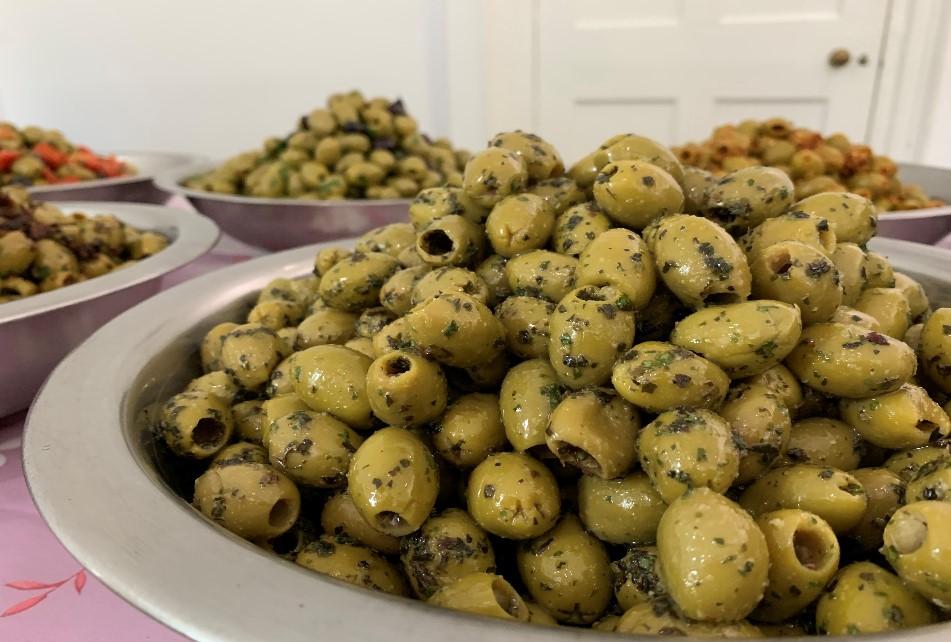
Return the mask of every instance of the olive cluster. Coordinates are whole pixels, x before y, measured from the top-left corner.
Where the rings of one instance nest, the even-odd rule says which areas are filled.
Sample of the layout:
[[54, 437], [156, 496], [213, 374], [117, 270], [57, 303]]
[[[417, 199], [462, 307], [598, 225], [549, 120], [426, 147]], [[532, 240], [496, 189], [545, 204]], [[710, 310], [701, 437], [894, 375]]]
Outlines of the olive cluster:
[[716, 181], [681, 165], [672, 152], [641, 136], [617, 135], [566, 172], [556, 149], [537, 136], [517, 131], [499, 134], [467, 163], [460, 186], [424, 189], [410, 206], [410, 222], [388, 225], [361, 236], [352, 251], [334, 247], [318, 252], [313, 276], [267, 284], [243, 322], [211, 327], [199, 350], [205, 373], [164, 404], [157, 429], [177, 455], [202, 462], [192, 501], [203, 514], [235, 533], [315, 571], [360, 585], [464, 611], [541, 624], [567, 624], [628, 633], [743, 636], [805, 632], [835, 634], [892, 630], [946, 620], [951, 602], [951, 454], [945, 441], [951, 421], [938, 402], [951, 393], [951, 308], [933, 311], [921, 285], [863, 246], [875, 232], [875, 205], [860, 195], [832, 191], [794, 202], [792, 181], [775, 167], [744, 167]]
[[942, 206], [942, 201], [930, 197], [917, 185], [902, 183], [897, 176], [898, 167], [889, 157], [875, 154], [868, 145], [851, 142], [842, 132], [825, 137], [817, 131], [797, 127], [783, 118], [773, 118], [764, 121], [744, 120], [737, 125], [729, 124], [717, 127], [708, 140], [698, 143], [689, 143], [672, 149], [684, 164], [701, 168], [719, 175], [746, 167], [765, 165], [780, 168], [794, 179], [796, 198], [803, 198], [822, 192], [834, 191], [855, 193], [870, 199], [880, 211], [921, 209]]
[[123, 223], [113, 215], [88, 216], [80, 213], [66, 214], [50, 203], [36, 203], [23, 188], [0, 187], [0, 304], [90, 279], [127, 266], [163, 250], [168, 244], [168, 239], [159, 232], [141, 231]]
[[433, 140], [418, 131], [416, 120], [406, 113], [403, 103], [382, 98], [365, 99], [359, 91], [330, 95], [325, 108], [317, 109], [300, 119], [297, 130], [286, 137], [267, 139], [262, 149], [245, 152], [228, 160], [210, 172], [185, 180], [186, 187], [213, 192], [275, 198], [280, 197], [315, 200], [412, 198], [422, 189], [448, 183], [459, 183], [461, 170], [468, 158], [468, 152], [454, 149], [446, 138]]

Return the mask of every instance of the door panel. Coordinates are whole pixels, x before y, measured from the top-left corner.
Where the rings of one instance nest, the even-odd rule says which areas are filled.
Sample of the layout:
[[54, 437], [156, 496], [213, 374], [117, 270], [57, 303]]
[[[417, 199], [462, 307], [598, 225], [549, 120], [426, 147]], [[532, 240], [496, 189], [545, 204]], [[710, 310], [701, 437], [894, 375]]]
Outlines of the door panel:
[[[889, 0], [801, 0], [795, 4], [782, 0], [679, 0], [671, 2], [610, 0], [543, 0], [536, 3], [538, 13], [536, 129], [560, 148], [569, 163], [595, 147], [608, 135], [631, 130], [674, 144], [705, 137], [719, 123], [782, 115], [802, 125], [826, 131], [839, 130], [859, 139], [865, 136], [874, 89], [879, 52]], [[828, 65], [829, 52], [840, 47], [850, 51], [852, 60], [841, 68]], [[864, 54], [867, 64], [859, 65], [857, 59]]]

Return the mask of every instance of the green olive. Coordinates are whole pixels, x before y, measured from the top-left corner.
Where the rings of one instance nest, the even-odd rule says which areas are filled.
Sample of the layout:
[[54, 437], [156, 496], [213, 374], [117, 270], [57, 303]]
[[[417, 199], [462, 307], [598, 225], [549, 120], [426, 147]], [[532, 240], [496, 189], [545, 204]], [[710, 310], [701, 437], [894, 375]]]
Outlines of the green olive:
[[532, 539], [549, 530], [558, 520], [560, 513], [560, 495], [557, 483], [552, 473], [541, 463], [528, 455], [516, 453], [496, 453], [488, 456], [472, 472], [468, 481], [467, 494], [468, 510], [479, 525], [489, 533], [509, 539]]
[[804, 384], [819, 392], [849, 398], [863, 398], [894, 391], [914, 375], [917, 363], [914, 352], [904, 343], [877, 332], [865, 330], [858, 326], [835, 323], [820, 323], [805, 328], [799, 338], [799, 342], [786, 359], [786, 364]]
[[234, 403], [235, 399], [239, 392], [239, 387], [233, 378], [224, 371], [215, 371], [201, 376], [191, 381], [186, 387], [185, 392], [206, 392], [216, 396], [223, 400], [229, 405]]
[[233, 405], [231, 409], [235, 427], [235, 434], [239, 439], [257, 444], [261, 444], [265, 418], [262, 409], [262, 402], [259, 400], [249, 400]]
[[921, 335], [921, 340], [919, 350], [923, 371], [940, 390], [951, 395], [951, 308], [939, 308], [933, 313], [924, 324]]
[[320, 412], [328, 412], [350, 426], [359, 429], [371, 427], [373, 421], [366, 387], [367, 373], [373, 360], [365, 355], [342, 346], [332, 345], [323, 345], [309, 348], [295, 354], [292, 371], [295, 392], [310, 409]]
[[371, 525], [358, 510], [349, 494], [345, 491], [339, 492], [327, 499], [321, 511], [320, 518], [320, 526], [327, 535], [348, 537], [383, 554], [399, 554], [401, 542], [400, 538], [382, 533]]
[[431, 271], [431, 267], [427, 265], [419, 265], [399, 270], [386, 280], [381, 288], [379, 300], [383, 307], [393, 314], [398, 316], [406, 314], [412, 307], [412, 293], [416, 285], [425, 275]]
[[871, 250], [867, 254], [867, 277], [866, 288], [895, 288], [896, 280], [893, 269], [887, 258]]
[[936, 616], [926, 600], [902, 583], [899, 578], [871, 562], [862, 561], [850, 564], [841, 569], [827, 590], [818, 601], [816, 611], [816, 629], [822, 635], [857, 635], [897, 630], [930, 624], [936, 621]]
[[603, 232], [592, 239], [580, 254], [577, 272], [577, 281], [579, 285], [613, 286], [629, 298], [632, 306], [639, 310], [646, 308], [656, 289], [657, 274], [652, 255], [641, 237], [632, 231], [620, 228]]
[[884, 544], [883, 551], [888, 561], [903, 580], [920, 594], [945, 611], [951, 608], [951, 552], [947, 545], [948, 530], [951, 525], [951, 502], [918, 501], [899, 508], [892, 516], [884, 530]]
[[463, 190], [473, 201], [485, 207], [492, 207], [505, 197], [522, 191], [528, 180], [528, 173], [526, 165], [521, 156], [509, 150], [499, 147], [490, 147], [473, 156], [466, 164], [463, 177]]
[[697, 167], [684, 167], [684, 178], [680, 183], [684, 193], [684, 201], [683, 212], [690, 214], [698, 214], [706, 208], [710, 188], [716, 183], [717, 179], [712, 173]]
[[395, 351], [381, 356], [372, 362], [367, 371], [368, 400], [374, 415], [389, 425], [412, 426], [424, 424], [439, 417], [446, 408], [448, 391], [445, 377], [439, 365], [412, 353]]
[[455, 610], [509, 620], [518, 620], [528, 622], [529, 612], [527, 605], [514, 589], [502, 576], [479, 572], [466, 575], [439, 589], [428, 600], [429, 604]]
[[493, 307], [500, 301], [511, 295], [511, 289], [508, 284], [508, 278], [505, 269], [508, 259], [497, 254], [493, 254], [487, 258], [475, 268], [475, 273], [487, 284], [489, 294], [487, 304]]
[[311, 411], [297, 411], [279, 418], [270, 424], [267, 433], [267, 447], [270, 463], [300, 485], [322, 488], [337, 488], [346, 484], [346, 473], [353, 454], [364, 440], [344, 423], [328, 414]]
[[461, 293], [471, 296], [484, 304], [488, 303], [489, 292], [487, 284], [475, 273], [466, 269], [455, 267], [441, 267], [433, 270], [423, 275], [412, 288], [411, 303], [414, 306], [436, 295], [451, 293]]
[[529, 359], [547, 356], [550, 333], [549, 328], [550, 318], [555, 308], [555, 303], [532, 297], [524, 296], [511, 296], [502, 301], [497, 308], [495, 313], [505, 329], [506, 341], [509, 351], [521, 358]]
[[568, 209], [585, 201], [587, 197], [574, 180], [566, 176], [560, 176], [554, 178], [546, 179], [538, 182], [529, 189], [530, 193], [540, 196], [555, 215], [559, 216]]
[[791, 241], [798, 242], [813, 248], [831, 258], [836, 247], [836, 237], [826, 219], [798, 211], [792, 211], [764, 221], [742, 236], [738, 241], [751, 261], [770, 246], [776, 243]]
[[416, 251], [424, 263], [433, 266], [466, 266], [474, 264], [481, 258], [485, 244], [485, 235], [481, 226], [459, 215], [449, 215], [436, 220], [416, 237]]
[[235, 327], [221, 337], [220, 346], [219, 362], [222, 369], [229, 374], [245, 389], [256, 390], [264, 386], [270, 378], [271, 371], [276, 367], [281, 359], [278, 340], [274, 331], [260, 324], [247, 324]]
[[797, 508], [816, 514], [827, 522], [836, 533], [843, 533], [858, 525], [867, 507], [867, 497], [861, 483], [852, 475], [837, 469], [806, 464], [799, 464], [775, 469], [767, 473], [748, 486], [739, 499], [740, 504], [755, 516], [784, 508]]
[[306, 545], [298, 554], [295, 560], [298, 565], [352, 584], [373, 590], [398, 595], [408, 595], [406, 582], [399, 570], [383, 556], [369, 548], [348, 542], [344, 537], [330, 537], [325, 535], [319, 539]]
[[626, 611], [617, 623], [615, 630], [620, 633], [644, 636], [688, 636], [692, 638], [725, 638], [758, 639], [763, 637], [762, 631], [757, 627], [744, 620], [737, 622], [721, 623], [691, 620], [682, 616], [665, 600], [638, 603]]
[[792, 205], [791, 209], [827, 219], [839, 242], [855, 243], [861, 245], [865, 243], [874, 235], [877, 224], [877, 213], [871, 201], [859, 195], [845, 192], [824, 192], [805, 198]]
[[439, 362], [456, 367], [471, 367], [491, 362], [505, 349], [504, 327], [486, 306], [471, 296], [460, 293], [438, 295], [418, 305], [406, 316], [401, 318], [413, 341]]
[[667, 505], [644, 472], [637, 471], [617, 479], [604, 479], [591, 475], [583, 475], [578, 482], [578, 502], [580, 518], [590, 532], [603, 541], [614, 544], [650, 544], [656, 541], [656, 529]]
[[791, 413], [795, 413], [803, 401], [803, 393], [801, 385], [795, 375], [784, 365], [779, 364], [742, 381], [750, 385], [762, 385], [777, 395], [782, 403], [788, 408]]
[[611, 222], [594, 202], [586, 202], [572, 206], [559, 215], [555, 222], [552, 243], [554, 250], [559, 253], [577, 257], [599, 235], [611, 229]]
[[894, 274], [895, 282], [894, 287], [898, 289], [906, 298], [909, 304], [909, 309], [913, 322], [919, 322], [923, 321], [930, 311], [930, 303], [923, 287], [921, 284], [905, 274], [896, 272]]
[[862, 468], [850, 472], [862, 484], [868, 498], [867, 508], [860, 522], [848, 532], [849, 537], [857, 542], [866, 551], [878, 550], [882, 546], [884, 529], [893, 514], [905, 501], [906, 483], [894, 473], [884, 468]]
[[615, 597], [619, 606], [626, 611], [638, 604], [666, 598], [666, 589], [659, 575], [658, 552], [656, 546], [636, 546], [630, 548], [626, 554], [620, 559], [612, 562], [611, 567], [614, 578], [614, 589]]
[[517, 451], [523, 452], [531, 448], [540, 446], [545, 447], [546, 439], [545, 431], [551, 414], [562, 399], [565, 389], [559, 381], [555, 372], [546, 358], [528, 360], [516, 365], [507, 372], [502, 382], [499, 393], [501, 416], [507, 439]]
[[[855, 325], [864, 329], [878, 332], [882, 332], [882, 326], [876, 318], [867, 313], [844, 305], [840, 305], [829, 319], [830, 322], [851, 325]], [[903, 339], [903, 337], [895, 337]]]
[[682, 211], [684, 196], [682, 190], [674, 177], [659, 166], [640, 160], [618, 160], [607, 164], [601, 168], [595, 180], [593, 189], [595, 200], [603, 213], [616, 223], [637, 231], [641, 230], [654, 218]]
[[320, 286], [320, 295], [327, 304], [336, 309], [347, 311], [357, 311], [374, 305], [379, 301], [380, 291], [385, 281], [401, 268], [397, 259], [387, 254], [376, 252], [363, 253], [357, 252], [338, 261], [323, 274]]
[[489, 141], [488, 146], [506, 149], [513, 152], [521, 158], [527, 170], [528, 179], [532, 181], [540, 181], [561, 175], [564, 171], [564, 165], [556, 149], [537, 135], [518, 130], [498, 134]]
[[866, 313], [877, 320], [881, 328], [881, 332], [897, 339], [901, 339], [910, 325], [912, 317], [907, 297], [898, 288], [867, 287], [853, 306], [859, 311]]
[[922, 465], [913, 477], [908, 481], [906, 494], [908, 501], [933, 500], [951, 502], [951, 461], [941, 458], [937, 458]]
[[943, 409], [931, 399], [923, 388], [910, 384], [903, 384], [898, 390], [864, 399], [844, 399], [840, 401], [841, 416], [864, 438], [876, 446], [891, 449], [903, 449], [926, 445], [931, 439], [948, 435], [951, 430], [951, 421]]
[[780, 169], [770, 167], [755, 166], [742, 168], [728, 174], [716, 182], [708, 191], [706, 208], [704, 214], [725, 227], [728, 231], [744, 231], [755, 227], [764, 221], [782, 214], [792, 202], [794, 195], [794, 186], [788, 175]]
[[542, 298], [555, 302], [559, 301], [569, 293], [576, 285], [577, 259], [545, 250], [533, 250], [514, 257], [507, 262], [505, 268], [509, 286], [514, 294], [519, 296], [524, 295]]
[[842, 304], [849, 306], [853, 306], [860, 296], [866, 284], [868, 259], [866, 254], [857, 244], [838, 241], [831, 258], [840, 277], [840, 282], [843, 291]]
[[775, 299], [796, 305], [800, 309], [803, 324], [808, 325], [829, 320], [843, 301], [843, 297], [839, 274], [834, 264], [822, 251], [796, 241], [782, 241], [774, 244], [762, 250], [750, 264], [753, 277], [753, 297]]
[[736, 483], [742, 485], [752, 482], [766, 472], [787, 450], [791, 437], [791, 424], [789, 411], [777, 393], [762, 384], [739, 384], [731, 390], [725, 402], [718, 411], [721, 417], [729, 423], [740, 452], [739, 470]]
[[495, 556], [491, 542], [486, 534], [465, 511], [455, 508], [451, 508], [426, 520], [419, 530], [404, 537], [401, 542], [400, 558], [405, 573], [415, 594], [421, 599], [428, 599], [438, 590], [469, 574], [494, 572]]
[[750, 614], [763, 596], [767, 583], [770, 560], [766, 539], [760, 529], [747, 512], [730, 500], [707, 488], [696, 488], [673, 501], [660, 520], [657, 535], [660, 575], [672, 600], [687, 617], [700, 620], [718, 622], [733, 622]]
[[865, 445], [861, 436], [848, 424], [838, 420], [824, 417], [815, 417], [800, 420], [793, 424], [786, 453], [786, 459], [791, 463], [802, 463], [835, 468], [845, 471], [852, 471], [858, 468], [865, 451]]
[[485, 231], [495, 253], [505, 257], [511, 257], [532, 250], [543, 248], [547, 245], [555, 226], [555, 216], [542, 197], [527, 193], [507, 196], [494, 205], [485, 222]]
[[662, 413], [639, 432], [638, 449], [642, 467], [664, 500], [670, 502], [691, 489], [708, 487], [717, 492], [725, 492], [737, 477], [740, 454], [734, 441], [729, 424], [719, 416], [708, 410], [676, 409]]
[[394, 223], [372, 229], [360, 237], [354, 248], [354, 252], [373, 253], [382, 253], [397, 257], [405, 249], [415, 244], [415, 232], [413, 226], [408, 223]]
[[613, 596], [610, 563], [605, 547], [598, 539], [588, 533], [575, 515], [565, 515], [552, 530], [535, 539], [522, 543], [519, 547], [516, 558], [520, 575], [533, 599], [549, 611], [558, 621], [574, 624], [587, 624], [596, 620], [607, 608]]
[[234, 428], [234, 421], [228, 402], [220, 397], [207, 391], [196, 390], [189, 392], [183, 392], [170, 398], [163, 406], [161, 418], [158, 429], [167, 444], [176, 454], [197, 459], [205, 459], [217, 453], [229, 440]]
[[435, 504], [439, 489], [438, 469], [433, 455], [422, 441], [412, 433], [402, 428], [388, 427], [374, 433], [353, 453], [348, 474], [348, 489], [355, 505], [369, 524], [388, 535], [401, 536], [414, 532], [421, 527]]
[[499, 399], [495, 394], [473, 393], [458, 398], [451, 403], [441, 417], [432, 426], [434, 448], [445, 460], [461, 468], [470, 468], [484, 460], [490, 453], [501, 450], [507, 445], [504, 428], [501, 421]]
[[332, 308], [327, 308], [313, 312], [298, 324], [294, 346], [296, 350], [300, 350], [319, 345], [341, 345], [355, 336], [358, 316], [354, 313]]
[[915, 478], [922, 466], [932, 461], [951, 461], [951, 451], [946, 445], [942, 446], [935, 445], [933, 446], [922, 446], [895, 453], [884, 462], [883, 467], [899, 476], [903, 481], [907, 482]]
[[614, 136], [603, 143], [593, 155], [592, 162], [599, 170], [611, 162], [623, 160], [637, 160], [653, 164], [661, 168], [672, 176], [678, 183], [682, 183], [684, 179], [684, 169], [673, 153], [666, 147], [649, 138], [633, 134], [622, 134]]

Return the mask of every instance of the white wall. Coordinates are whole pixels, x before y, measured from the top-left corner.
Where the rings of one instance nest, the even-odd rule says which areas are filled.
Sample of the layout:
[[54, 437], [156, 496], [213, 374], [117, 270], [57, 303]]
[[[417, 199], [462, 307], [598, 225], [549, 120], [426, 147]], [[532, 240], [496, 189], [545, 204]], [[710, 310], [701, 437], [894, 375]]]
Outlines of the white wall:
[[951, 167], [951, 7], [946, 7], [945, 14], [945, 38], [943, 44], [943, 52], [935, 53], [942, 56], [937, 81], [933, 95], [930, 122], [926, 123], [927, 131], [920, 160], [921, 163]]
[[299, 116], [322, 104], [329, 93], [358, 87], [368, 95], [401, 96], [428, 134], [449, 134], [443, 21], [444, 4], [438, 0], [397, 0], [366, 2], [339, 0], [162, 0], [155, 2], [120, 0], [0, 0], [0, 119], [62, 129], [70, 139], [102, 150], [119, 149], [181, 150], [219, 157], [258, 145], [263, 138], [291, 130]]

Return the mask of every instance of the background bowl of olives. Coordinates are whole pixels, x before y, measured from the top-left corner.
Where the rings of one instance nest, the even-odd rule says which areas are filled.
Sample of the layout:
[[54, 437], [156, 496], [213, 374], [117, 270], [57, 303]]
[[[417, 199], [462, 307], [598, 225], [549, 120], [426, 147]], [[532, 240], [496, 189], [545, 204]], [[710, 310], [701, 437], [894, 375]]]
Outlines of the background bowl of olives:
[[904, 182], [920, 185], [925, 192], [934, 196], [946, 204], [940, 206], [914, 210], [883, 212], [879, 215], [878, 228], [879, 234], [887, 237], [932, 244], [936, 243], [951, 233], [951, 205], [947, 205], [951, 200], [951, 169], [900, 162], [898, 172], [899, 178]]
[[186, 180], [214, 168], [211, 162], [172, 169], [156, 176], [155, 184], [166, 193], [183, 195], [197, 211], [215, 221], [225, 233], [247, 244], [273, 251], [282, 250], [307, 244], [354, 236], [385, 224], [405, 220], [411, 200], [402, 198], [378, 200], [316, 200], [279, 197], [265, 197], [224, 194], [184, 186]]
[[[237, 642], [277, 638], [291, 642], [311, 640], [316, 626], [328, 640], [404, 639], [444, 634], [463, 642], [482, 640], [616, 640], [617, 634], [526, 625], [448, 610], [347, 584], [274, 556], [295, 548], [295, 541], [275, 543], [267, 550], [214, 524], [185, 502], [193, 490], [194, 463], [171, 455], [162, 439], [146, 428], [162, 403], [202, 371], [196, 347], [212, 326], [246, 315], [265, 286], [280, 278], [292, 279], [310, 274], [323, 246], [317, 245], [266, 256], [195, 279], [152, 298], [110, 322], [62, 362], [45, 385], [28, 418], [24, 447], [25, 469], [35, 501], [56, 535], [78, 560], [128, 601], [171, 627], [195, 639]], [[893, 265], [922, 283], [934, 306], [949, 305], [948, 252], [888, 239], [874, 239], [870, 249], [888, 255]], [[890, 633], [890, 638], [937, 642], [948, 636], [948, 624]], [[75, 430], [62, 430], [81, 413], [85, 419]], [[499, 564], [512, 563], [501, 549]]]

